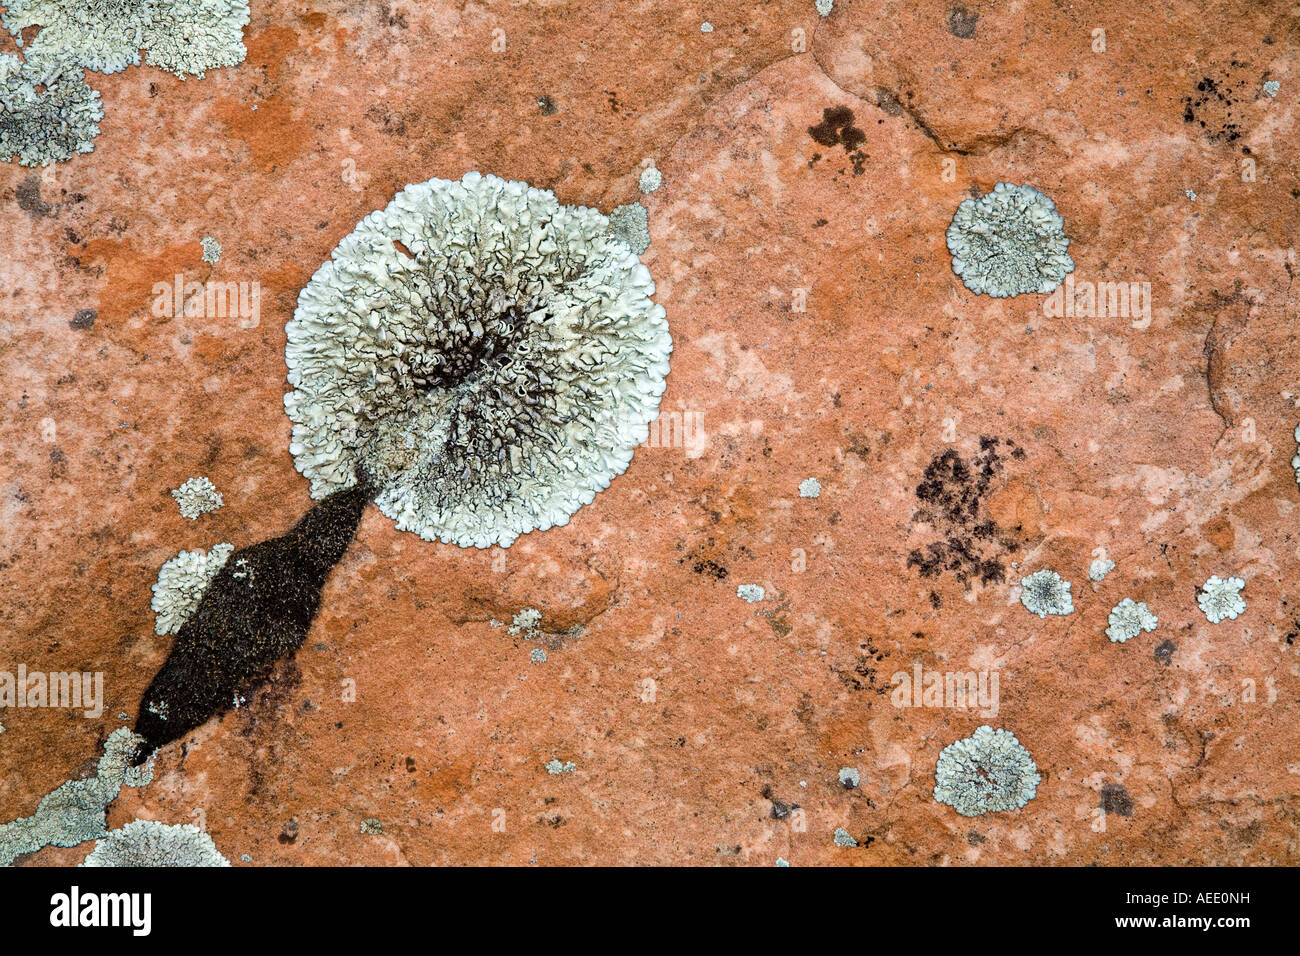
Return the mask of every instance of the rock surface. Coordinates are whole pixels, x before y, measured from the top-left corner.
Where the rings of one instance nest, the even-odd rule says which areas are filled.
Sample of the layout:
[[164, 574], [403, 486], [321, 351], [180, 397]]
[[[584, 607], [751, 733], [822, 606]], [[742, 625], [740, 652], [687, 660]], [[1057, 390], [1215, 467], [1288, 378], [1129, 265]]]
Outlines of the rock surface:
[[[649, 265], [676, 344], [660, 426], [626, 472], [563, 528], [525, 536], [506, 552], [423, 543], [369, 507], [300, 652], [243, 706], [160, 751], [152, 785], [123, 793], [109, 809], [110, 828], [140, 817], [202, 825], [232, 864], [522, 864], [1106, 864], [1297, 863], [1299, 490], [1291, 466], [1300, 399], [1296, 288], [1298, 27], [1280, 5], [1227, 3], [1102, 10], [1045, 4], [841, 2], [823, 19], [809, 0], [707, 10], [667, 2], [495, 5], [253, 2], [246, 63], [186, 82], [147, 66], [93, 79], [106, 109], [94, 152], [46, 169], [0, 168], [6, 254], [0, 264], [1, 669], [103, 671], [106, 702], [99, 718], [59, 708], [0, 710], [0, 821], [30, 814], [41, 797], [94, 762], [166, 656], [174, 638], [154, 635], [149, 586], [175, 552], [282, 535], [311, 504], [286, 447], [284, 328], [300, 289], [342, 236], [407, 183], [479, 168], [603, 210], [638, 200], [649, 210]], [[1065, 217], [1076, 282], [1149, 282], [1149, 312], [1061, 314], [1048, 296], [974, 297], [952, 272], [943, 234], [959, 202], [1004, 181], [1033, 184]], [[932, 798], [938, 753], [986, 722], [1016, 735], [1043, 777], [1024, 809], [967, 819]], [[156, 316], [153, 286], [183, 280], [261, 283], [258, 317]], [[997, 674], [998, 709], [895, 705], [893, 675], [921, 672]], [[1018, 580], [1046, 566], [1073, 584], [1074, 613], [1040, 620], [1019, 605]], [[1245, 578], [1246, 613], [1211, 626], [1196, 606], [1196, 588], [1214, 573]], [[1107, 613], [1123, 596], [1147, 603], [1160, 626], [1121, 645], [1106, 640]], [[222, 489], [224, 508], [189, 522], [168, 491], [198, 473]], [[30, 864], [79, 863], [90, 846], [34, 853]], [[525, 607], [541, 611], [541, 625], [512, 635], [506, 625]], [[664, 174], [652, 195], [636, 188], [647, 158]], [[1117, 563], [1103, 582], [1086, 577], [1099, 556]], [[219, 263], [203, 261], [202, 236], [223, 244]], [[762, 603], [736, 598], [745, 582], [764, 587]], [[843, 766], [861, 768], [859, 788], [838, 782]], [[823, 489], [814, 500], [796, 490], [811, 475]]]

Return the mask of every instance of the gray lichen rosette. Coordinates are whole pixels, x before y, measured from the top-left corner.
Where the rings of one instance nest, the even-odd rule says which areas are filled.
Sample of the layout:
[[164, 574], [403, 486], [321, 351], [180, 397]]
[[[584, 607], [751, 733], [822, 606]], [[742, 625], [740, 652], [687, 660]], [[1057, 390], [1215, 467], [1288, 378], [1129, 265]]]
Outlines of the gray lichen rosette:
[[377, 487], [376, 505], [402, 529], [461, 546], [509, 546], [519, 534], [560, 525], [626, 469], [656, 414], [668, 371], [671, 340], [663, 308], [650, 300], [655, 288], [649, 272], [596, 209], [562, 205], [551, 192], [471, 171], [458, 181], [436, 179], [404, 188], [384, 209], [368, 215], [345, 237], [303, 290], [287, 330], [288, 416], [294, 422], [290, 450], [316, 499], [353, 484], [361, 473]]

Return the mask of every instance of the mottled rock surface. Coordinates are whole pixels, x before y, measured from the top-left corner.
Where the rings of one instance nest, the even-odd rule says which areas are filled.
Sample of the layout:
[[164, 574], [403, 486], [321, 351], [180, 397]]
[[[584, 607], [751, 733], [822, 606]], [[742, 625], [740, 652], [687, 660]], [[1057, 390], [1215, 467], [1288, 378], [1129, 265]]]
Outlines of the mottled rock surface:
[[[626, 472], [567, 525], [484, 553], [420, 541], [369, 507], [301, 649], [244, 705], [160, 751], [152, 785], [123, 793], [109, 809], [110, 828], [140, 817], [203, 825], [232, 864], [337, 863], [1010, 864], [1297, 863], [1299, 491], [1291, 464], [1300, 393], [1295, 257], [1300, 29], [1281, 4], [1175, 2], [1155, 7], [846, 2], [821, 19], [811, 0], [708, 8], [662, 2], [565, 4], [253, 3], [246, 63], [186, 82], [146, 65], [94, 80], [106, 108], [94, 152], [43, 170], [0, 168], [5, 254], [0, 261], [1, 669], [104, 671], [103, 716], [56, 708], [0, 711], [0, 820], [19, 818], [89, 761], [137, 703], [174, 641], [154, 634], [149, 585], [176, 551], [282, 535], [311, 505], [288, 451], [283, 330], [300, 289], [344, 234], [407, 183], [480, 169], [607, 211], [637, 200], [649, 210], [649, 265], [675, 341], [660, 427]], [[1080, 282], [1149, 282], [1150, 315], [1056, 310], [1047, 296], [975, 297], [952, 272], [943, 236], [958, 203], [1003, 181], [1032, 184], [1056, 201]], [[1022, 810], [967, 819], [932, 798], [939, 751], [988, 722], [1016, 734], [1043, 778]], [[996, 720], [971, 707], [895, 707], [891, 676], [984, 670], [999, 675]], [[260, 282], [260, 313], [254, 318], [155, 315], [153, 286], [183, 281]], [[1047, 566], [1074, 583], [1074, 614], [1040, 620], [1019, 604], [1018, 580]], [[1197, 607], [1196, 588], [1214, 574], [1244, 578], [1247, 612], [1212, 626]], [[180, 516], [168, 492], [194, 473], [211, 477], [226, 505], [194, 523]], [[1149, 605], [1160, 629], [1116, 645], [1104, 636], [1108, 612], [1124, 596]], [[78, 863], [90, 845], [37, 852], [32, 863]], [[525, 607], [541, 610], [539, 626], [511, 635], [506, 625]], [[664, 177], [650, 196], [636, 188], [647, 157]], [[739, 583], [762, 585], [764, 602], [737, 600]], [[1086, 575], [1100, 556], [1117, 564], [1103, 582]], [[220, 262], [202, 260], [205, 235], [221, 239]], [[843, 766], [861, 768], [860, 788], [838, 782]], [[811, 474], [822, 484], [815, 500], [796, 489]]]

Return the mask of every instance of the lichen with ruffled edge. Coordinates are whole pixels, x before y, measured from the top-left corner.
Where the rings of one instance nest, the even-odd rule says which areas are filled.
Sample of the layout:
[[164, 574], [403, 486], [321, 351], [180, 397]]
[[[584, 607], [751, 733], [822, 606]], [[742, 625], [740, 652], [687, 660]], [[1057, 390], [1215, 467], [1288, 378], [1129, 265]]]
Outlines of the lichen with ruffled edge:
[[230, 863], [219, 851], [209, 835], [192, 824], [171, 825], [149, 820], [135, 820], [97, 840], [94, 848], [81, 865], [85, 867], [229, 867]]
[[1074, 268], [1073, 261], [1066, 251], [1070, 241], [1064, 234], [1064, 222], [1051, 199], [1031, 186], [999, 182], [993, 191], [977, 199], [966, 199], [959, 205], [946, 234], [953, 270], [971, 292], [998, 297], [1010, 297], [1028, 293], [1051, 293]]
[[110, 733], [94, 777], [68, 781], [44, 797], [33, 815], [0, 826], [0, 866], [9, 866], [17, 856], [34, 852], [46, 846], [70, 847], [107, 835], [106, 808], [118, 795], [122, 786], [139, 787], [152, 781], [152, 761], [141, 767], [132, 767], [130, 761], [141, 739], [124, 726]]
[[561, 205], [551, 192], [471, 171], [460, 182], [437, 179], [409, 186], [345, 237], [303, 291], [287, 331], [286, 359], [292, 388], [284, 404], [294, 424], [290, 451], [316, 498], [351, 485], [358, 466], [381, 488], [374, 501], [402, 530], [467, 547], [509, 546], [520, 534], [564, 524], [627, 466], [657, 412], [672, 345], [663, 308], [649, 299], [655, 288], [649, 272], [609, 230], [608, 220], [594, 209]]
[[181, 551], [162, 565], [152, 591], [151, 608], [155, 614], [155, 631], [158, 635], [175, 634], [198, 606], [206, 590], [234, 551], [233, 544], [222, 542], [208, 551]]
[[1105, 632], [1111, 642], [1123, 643], [1143, 632], [1153, 631], [1158, 623], [1158, 617], [1143, 603], [1134, 601], [1130, 598], [1125, 598], [1112, 609], [1108, 618], [1108, 626]]
[[1063, 580], [1060, 575], [1050, 569], [1043, 569], [1021, 579], [1021, 603], [1032, 613], [1044, 619], [1048, 614], [1059, 615], [1067, 615], [1073, 612], [1073, 608], [1070, 583]]
[[1041, 779], [1031, 755], [1011, 732], [985, 725], [978, 728], [972, 736], [957, 741], [942, 750], [936, 763], [934, 796], [937, 801], [952, 806], [959, 814], [969, 817], [1021, 808], [1035, 797]]
[[42, 166], [66, 161], [76, 154], [90, 152], [100, 131], [98, 123], [104, 116], [100, 94], [86, 84], [82, 70], [66, 63], [54, 64], [42, 71], [12, 55], [0, 55], [0, 163], [15, 160], [23, 166]]
[[1239, 592], [1245, 587], [1245, 580], [1235, 577], [1221, 578], [1217, 575], [1213, 575], [1206, 581], [1197, 597], [1198, 604], [1209, 622], [1213, 624], [1226, 619], [1234, 619], [1246, 610], [1247, 604]]

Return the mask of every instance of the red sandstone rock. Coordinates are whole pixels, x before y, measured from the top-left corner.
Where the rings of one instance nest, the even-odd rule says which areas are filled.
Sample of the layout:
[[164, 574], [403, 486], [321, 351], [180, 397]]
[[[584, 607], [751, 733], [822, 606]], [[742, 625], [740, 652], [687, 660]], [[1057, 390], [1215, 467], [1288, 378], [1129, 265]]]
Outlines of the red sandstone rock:
[[[0, 265], [0, 371], [6, 384], [0, 453], [3, 664], [104, 671], [108, 703], [97, 721], [56, 709], [0, 711], [0, 820], [28, 814], [130, 715], [172, 642], [153, 633], [149, 585], [176, 550], [249, 543], [285, 531], [310, 502], [288, 453], [282, 331], [302, 285], [354, 223], [406, 183], [478, 169], [554, 190], [562, 201], [610, 208], [633, 200], [644, 157], [663, 170], [664, 186], [646, 198], [653, 244], [646, 254], [677, 345], [662, 409], [685, 416], [693, 447], [650, 447], [565, 528], [526, 536], [505, 553], [420, 542], [372, 509], [332, 578], [304, 649], [244, 706], [159, 753], [155, 782], [120, 795], [108, 820], [202, 821], [232, 863], [618, 863], [737, 864], [1296, 863], [1298, 552], [1293, 430], [1300, 419], [1295, 289], [1297, 33], [1282, 11], [1240, 3], [1107, 12], [1042, 4], [842, 3], [820, 23], [809, 1], [707, 11], [656, 3], [451, 8], [430, 4], [316, 11], [254, 0], [246, 63], [185, 82], [146, 66], [93, 79], [107, 112], [94, 152], [48, 170], [0, 169], [7, 253]], [[1064, 215], [1078, 281], [1150, 282], [1151, 316], [1045, 316], [1043, 296], [973, 297], [951, 271], [943, 234], [958, 202], [1003, 180], [1036, 185]], [[1042, 773], [1037, 797], [1021, 811], [967, 819], [932, 798], [938, 751], [987, 722], [1014, 732]], [[929, 525], [915, 491], [931, 461], [950, 449], [970, 462], [984, 437], [999, 439], [999, 459], [979, 513], [997, 532]], [[152, 288], [177, 274], [262, 284], [260, 323], [152, 315]], [[999, 712], [892, 705], [891, 675], [924, 671], [997, 671]], [[1003, 581], [924, 576], [908, 556], [955, 537], [1002, 570]], [[1016, 600], [1018, 578], [1046, 566], [1073, 583], [1074, 614], [1038, 620]], [[1211, 626], [1196, 607], [1195, 588], [1216, 571], [1245, 577], [1246, 614]], [[1148, 603], [1161, 623], [1120, 646], [1104, 637], [1108, 610], [1124, 596]], [[198, 473], [212, 478], [226, 506], [191, 523], [167, 492]], [[831, 107], [848, 107], [860, 146], [824, 146], [808, 133]], [[529, 607], [541, 610], [546, 663], [529, 662], [535, 642], [494, 625]], [[1097, 813], [1105, 784], [1123, 785], [1133, 814]], [[1234, 95], [1183, 113], [1207, 76]], [[78, 863], [87, 846], [36, 853], [32, 863]], [[1099, 548], [1117, 564], [1103, 582], [1087, 580]], [[201, 262], [202, 235], [223, 243], [220, 263]], [[767, 590], [761, 604], [736, 598], [746, 582]], [[845, 765], [863, 773], [856, 791], [836, 780]], [[805, 477], [821, 481], [819, 498], [799, 497]], [[69, 327], [80, 310], [97, 312], [92, 328]], [[834, 846], [838, 826], [862, 845]]]

